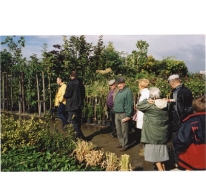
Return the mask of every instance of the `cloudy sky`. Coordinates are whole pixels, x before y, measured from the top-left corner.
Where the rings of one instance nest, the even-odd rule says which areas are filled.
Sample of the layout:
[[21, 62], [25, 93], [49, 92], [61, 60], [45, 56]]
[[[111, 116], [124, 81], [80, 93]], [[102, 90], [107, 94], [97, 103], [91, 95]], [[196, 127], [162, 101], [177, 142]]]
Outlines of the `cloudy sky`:
[[[26, 37], [26, 46], [23, 51], [23, 56], [28, 58], [34, 53], [41, 59], [42, 44], [48, 43], [48, 50], [52, 50], [54, 44], [63, 44], [62, 35], [67, 35], [68, 39], [72, 35], [86, 35], [86, 40], [96, 45], [99, 35], [103, 35], [104, 46], [110, 41], [112, 41], [116, 50], [125, 52], [129, 54], [136, 49], [136, 41], [143, 40], [149, 44], [148, 51], [148, 55], [152, 55], [155, 59], [160, 60], [171, 56], [176, 60], [180, 60], [184, 61], [188, 68], [189, 72], [198, 72], [205, 69], [205, 34], [206, 30], [205, 21], [206, 14], [204, 0], [166, 0], [117, 0], [86, 0], [60, 0], [56, 1], [52, 0], [48, 2], [40, 0], [32, 1], [21, 0], [17, 1], [13, 0], [1, 1], [2, 7], [0, 13], [1, 23], [0, 34], [2, 42], [7, 35], [22, 35]], [[2, 50], [6, 46], [0, 46]]]
[[[104, 45], [108, 45], [108, 41], [112, 41], [117, 51], [123, 51], [129, 54], [134, 50], [137, 50], [136, 46], [136, 42], [140, 40], [144, 40], [149, 44], [148, 51], [148, 55], [152, 55], [156, 60], [161, 60], [167, 57], [172, 56], [176, 60], [180, 60], [184, 61], [188, 68], [189, 72], [198, 72], [205, 69], [205, 35], [103, 35]], [[56, 36], [25, 36], [26, 40], [26, 44], [22, 55], [28, 59], [33, 53], [36, 54], [38, 58], [41, 58], [41, 52], [43, 43], [48, 43], [48, 50], [52, 50], [54, 44], [63, 44], [62, 35]], [[98, 35], [86, 35], [86, 41], [96, 46], [99, 37]], [[2, 36], [0, 41], [4, 41], [5, 37], [6, 36]], [[67, 39], [69, 39], [70, 35], [67, 35]], [[17, 35], [16, 39], [20, 38]], [[4, 48], [4, 46], [1, 47]]]

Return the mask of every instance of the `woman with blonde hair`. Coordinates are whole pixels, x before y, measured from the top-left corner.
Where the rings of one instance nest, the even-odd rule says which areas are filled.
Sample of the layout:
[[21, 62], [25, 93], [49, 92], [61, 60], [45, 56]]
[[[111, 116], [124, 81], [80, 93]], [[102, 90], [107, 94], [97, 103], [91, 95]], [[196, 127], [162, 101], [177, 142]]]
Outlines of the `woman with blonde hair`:
[[[142, 78], [144, 79], [137, 80], [138, 82], [139, 93], [140, 95], [138, 102], [140, 102], [144, 100], [144, 99], [148, 99], [149, 97], [149, 91], [148, 87], [150, 83], [148, 79]], [[136, 121], [136, 134], [137, 134], [139, 141], [141, 137], [141, 132], [143, 121], [143, 117], [144, 113], [141, 111], [137, 109], [136, 108], [137, 113], [135, 121]]]

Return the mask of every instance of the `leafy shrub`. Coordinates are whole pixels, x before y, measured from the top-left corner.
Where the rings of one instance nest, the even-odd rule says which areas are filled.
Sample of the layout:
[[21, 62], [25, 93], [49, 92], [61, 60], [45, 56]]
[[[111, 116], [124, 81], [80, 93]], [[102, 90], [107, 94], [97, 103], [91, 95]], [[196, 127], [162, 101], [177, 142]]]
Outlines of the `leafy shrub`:
[[67, 129], [67, 133], [65, 137], [56, 127], [54, 131], [55, 132], [51, 132], [50, 127], [50, 121], [49, 117], [45, 117], [44, 120], [40, 119], [36, 119], [32, 117], [28, 120], [14, 120], [14, 116], [7, 116], [3, 113], [1, 116], [1, 152], [4, 153], [13, 148], [14, 147], [22, 147], [26, 145], [30, 146], [34, 146], [38, 147], [39, 151], [44, 151], [48, 150], [57, 152], [60, 151], [69, 153], [70, 151], [71, 153], [74, 148], [74, 144], [73, 140], [74, 136], [74, 131], [72, 126], [71, 126]]
[[12, 150], [8, 151], [1, 156], [1, 168], [2, 172], [27, 171], [85, 171], [100, 170], [100, 168], [96, 167], [86, 167], [85, 164], [79, 164], [75, 158], [70, 156], [67, 155], [69, 154], [60, 154], [55, 152], [51, 152], [48, 150], [45, 152], [41, 152], [37, 151], [37, 148], [33, 146], [23, 146], [25, 147], [17, 148], [13, 148]]

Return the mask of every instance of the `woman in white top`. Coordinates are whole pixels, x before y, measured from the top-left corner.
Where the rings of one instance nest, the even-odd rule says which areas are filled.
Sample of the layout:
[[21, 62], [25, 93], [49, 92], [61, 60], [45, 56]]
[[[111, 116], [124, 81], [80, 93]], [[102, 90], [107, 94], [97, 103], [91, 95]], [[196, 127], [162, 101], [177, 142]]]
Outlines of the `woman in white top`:
[[[138, 81], [138, 85], [140, 92], [140, 97], [138, 102], [140, 102], [144, 100], [144, 99], [148, 99], [150, 95], [148, 87], [150, 82], [149, 81], [148, 79], [141, 79], [139, 80]], [[142, 129], [143, 121], [143, 115], [145, 114], [137, 109], [136, 125], [136, 128], [141, 130]]]
[[[138, 80], [138, 85], [139, 89], [140, 97], [137, 103], [143, 101], [144, 99], [148, 99], [150, 95], [150, 91], [149, 91], [148, 87], [150, 83], [148, 79], [143, 79], [145, 78]], [[137, 109], [135, 110], [137, 110], [136, 123], [136, 128], [135, 132], [137, 140], [138, 141], [140, 142], [141, 136], [141, 132], [143, 124], [143, 116], [145, 114]], [[140, 156], [144, 156], [144, 150], [142, 149], [140, 149], [140, 153], [139, 154]]]

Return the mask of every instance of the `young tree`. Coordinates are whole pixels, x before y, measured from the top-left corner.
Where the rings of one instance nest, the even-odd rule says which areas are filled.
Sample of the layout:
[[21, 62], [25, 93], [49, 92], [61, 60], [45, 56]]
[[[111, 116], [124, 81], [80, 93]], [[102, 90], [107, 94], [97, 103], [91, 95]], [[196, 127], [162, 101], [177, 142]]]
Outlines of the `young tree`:
[[22, 112], [25, 112], [25, 103], [24, 86], [24, 72], [26, 68], [26, 58], [23, 58], [22, 54], [22, 50], [24, 46], [25, 48], [25, 39], [22, 35], [19, 40], [15, 41], [15, 36], [13, 37], [7, 36], [4, 42], [1, 42], [2, 45], [7, 45], [7, 46], [9, 50], [10, 55], [11, 53], [11, 62], [10, 60], [11, 65], [13, 65], [10, 69], [11, 74], [15, 77], [19, 77], [19, 101], [22, 102], [22, 108], [21, 106]]

